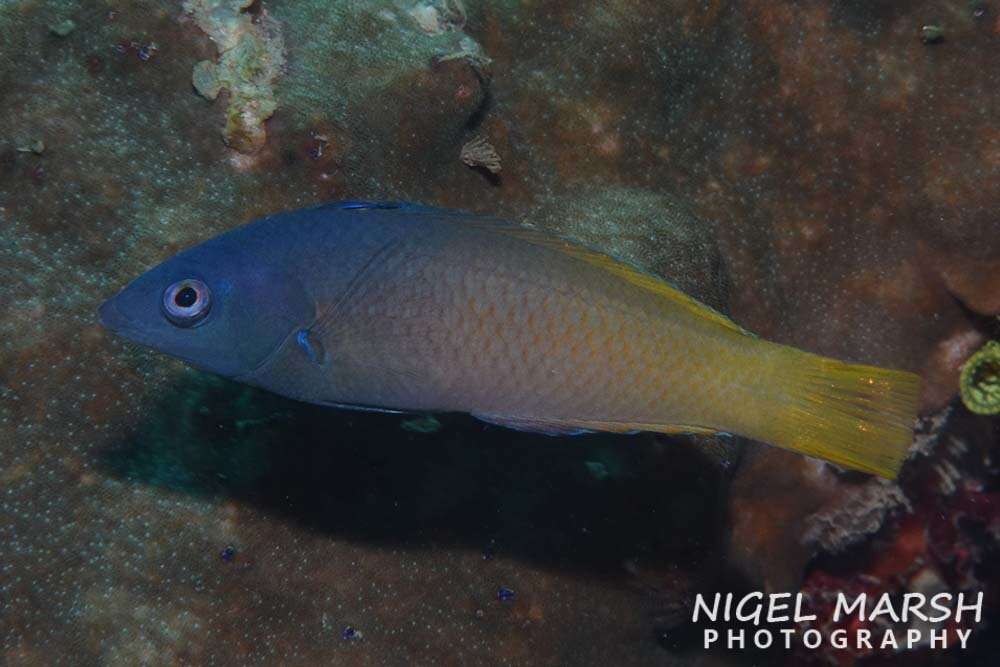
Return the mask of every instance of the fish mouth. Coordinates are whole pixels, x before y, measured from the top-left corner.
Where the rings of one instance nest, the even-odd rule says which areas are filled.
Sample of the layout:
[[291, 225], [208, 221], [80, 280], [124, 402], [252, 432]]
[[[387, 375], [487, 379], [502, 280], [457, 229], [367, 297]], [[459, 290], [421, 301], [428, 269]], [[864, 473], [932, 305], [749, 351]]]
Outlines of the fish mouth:
[[121, 333], [130, 328], [128, 319], [121, 313], [116, 304], [116, 300], [113, 298], [103, 302], [99, 308], [98, 312], [100, 324], [115, 333]]
[[102, 326], [115, 334], [137, 343], [152, 346], [154, 338], [147, 332], [136, 326], [132, 320], [122, 313], [117, 304], [117, 296], [103, 302], [98, 310], [99, 320]]
[[[157, 338], [153, 332], [139, 328], [127, 316], [122, 313], [117, 304], [117, 298], [111, 298], [101, 304], [98, 310], [100, 324], [113, 333], [133, 343], [162, 352], [158, 344]], [[183, 354], [172, 351], [168, 354], [190, 365], [201, 368], [203, 367], [198, 361]]]

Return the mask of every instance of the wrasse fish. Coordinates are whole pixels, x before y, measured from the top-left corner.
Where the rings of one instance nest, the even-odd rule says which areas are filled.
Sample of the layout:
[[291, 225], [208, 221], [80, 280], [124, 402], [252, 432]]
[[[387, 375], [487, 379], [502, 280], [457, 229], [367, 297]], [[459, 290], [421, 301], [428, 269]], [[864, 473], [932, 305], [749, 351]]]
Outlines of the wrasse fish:
[[919, 389], [919, 377], [907, 372], [846, 363], [761, 339], [656, 277], [572, 242], [493, 218], [411, 204], [342, 202], [269, 216], [197, 245], [143, 274], [100, 308], [101, 323], [121, 335], [207, 370], [299, 400], [334, 406], [395, 411], [464, 411], [495, 424], [553, 434], [589, 432], [729, 432], [888, 478], [896, 475], [911, 443]]

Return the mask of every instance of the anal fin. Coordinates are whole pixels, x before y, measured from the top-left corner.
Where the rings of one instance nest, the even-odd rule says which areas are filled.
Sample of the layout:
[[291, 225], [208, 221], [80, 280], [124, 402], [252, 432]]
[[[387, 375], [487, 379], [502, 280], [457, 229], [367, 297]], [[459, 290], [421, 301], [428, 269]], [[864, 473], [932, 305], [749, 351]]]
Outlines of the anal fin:
[[376, 413], [395, 414], [411, 414], [408, 411], [382, 407], [327, 401], [321, 399], [317, 400], [309, 401], [315, 405], [353, 411]]
[[532, 419], [516, 418], [492, 415], [472, 413], [474, 417], [488, 423], [520, 431], [556, 436], [568, 436], [584, 434], [593, 431], [566, 422]]
[[690, 425], [677, 425], [596, 420], [555, 420], [531, 418], [524, 418], [479, 414], [472, 415], [483, 421], [517, 430], [552, 435], [576, 435], [597, 432], [631, 434], [645, 431], [672, 434], [686, 433], [691, 434], [708, 434], [717, 433], [716, 429]]
[[700, 426], [681, 424], [666, 424], [633, 422], [597, 421], [585, 420], [577, 423], [590, 430], [603, 432], [620, 433], [650, 432], [668, 434], [695, 434], [704, 435], [718, 433], [716, 429]]

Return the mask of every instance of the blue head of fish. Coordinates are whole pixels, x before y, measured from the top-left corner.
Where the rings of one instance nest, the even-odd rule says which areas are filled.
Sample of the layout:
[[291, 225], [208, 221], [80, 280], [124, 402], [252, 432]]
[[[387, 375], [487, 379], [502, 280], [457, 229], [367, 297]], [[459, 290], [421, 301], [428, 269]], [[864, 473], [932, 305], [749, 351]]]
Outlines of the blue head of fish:
[[197, 367], [229, 377], [245, 376], [266, 363], [270, 357], [295, 330], [314, 316], [314, 305], [302, 287], [282, 263], [281, 241], [270, 236], [258, 234], [251, 225], [189, 249], [143, 274], [100, 307], [100, 318], [103, 325], [123, 337], [183, 360]]

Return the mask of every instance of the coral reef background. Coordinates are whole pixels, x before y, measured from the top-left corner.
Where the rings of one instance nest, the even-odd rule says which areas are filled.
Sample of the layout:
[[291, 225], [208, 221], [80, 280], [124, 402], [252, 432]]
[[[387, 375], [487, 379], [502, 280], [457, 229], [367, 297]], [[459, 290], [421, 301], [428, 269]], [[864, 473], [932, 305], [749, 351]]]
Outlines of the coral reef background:
[[[683, 622], [693, 592], [737, 586], [813, 592], [863, 585], [872, 590], [986, 589], [990, 608], [997, 609], [997, 418], [969, 413], [957, 399], [961, 363], [1000, 331], [1000, 2], [640, 1], [188, 0], [184, 2], [2, 0], [0, 8], [0, 631], [6, 664], [194, 663], [713, 664], [740, 656], [701, 654]], [[924, 418], [916, 451], [897, 485], [859, 478], [781, 451], [719, 439], [596, 436], [568, 441], [511, 432], [451, 414], [436, 425], [307, 407], [212, 377], [114, 340], [96, 324], [96, 305], [133, 276], [189, 244], [271, 212], [338, 198], [411, 200], [500, 215], [577, 238], [658, 272], [763, 336], [843, 359], [911, 369], [925, 376]], [[995, 623], [966, 655], [925, 655], [942, 663], [996, 653]]]

